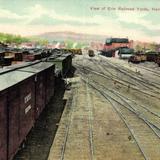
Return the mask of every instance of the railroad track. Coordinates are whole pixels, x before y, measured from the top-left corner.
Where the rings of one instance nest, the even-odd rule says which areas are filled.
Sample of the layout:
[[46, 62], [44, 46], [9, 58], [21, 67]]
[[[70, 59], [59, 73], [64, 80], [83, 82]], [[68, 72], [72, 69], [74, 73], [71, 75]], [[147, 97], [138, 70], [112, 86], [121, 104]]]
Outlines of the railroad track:
[[[159, 114], [151, 109], [139, 104], [137, 104], [137, 102], [133, 100], [126, 97], [119, 92], [116, 91], [112, 89], [106, 88], [104, 85], [100, 84], [96, 81], [92, 79], [89, 80], [93, 82], [97, 85], [104, 89], [112, 95], [112, 94], [117, 96], [117, 98], [119, 98], [122, 102], [122, 103], [124, 102], [129, 108], [130, 109], [135, 112], [138, 116], [145, 120], [146, 120], [146, 118], [148, 119], [148, 123], [149, 123], [160, 130], [160, 114]], [[86, 75], [82, 75], [85, 76], [86, 78]], [[133, 106], [135, 107], [132, 107]]]
[[[116, 91], [112, 89], [106, 88], [106, 86], [105, 86], [101, 84], [100, 84], [94, 80], [92, 78], [92, 81], [109, 92], [111, 93], [109, 94], [116, 94], [118, 97], [119, 98], [123, 101], [128, 105], [128, 104], [132, 104], [130, 105], [129, 106], [131, 110], [132, 108], [132, 111], [135, 111], [136, 108], [136, 114], [140, 116], [144, 119], [146, 119], [147, 116], [149, 120], [149, 123], [155, 127], [155, 128], [159, 128], [160, 130], [160, 112], [158, 115], [158, 113], [154, 111], [150, 108], [146, 106], [138, 104], [137, 103], [136, 101], [126, 97], [119, 92]], [[88, 74], [83, 74], [85, 69], [84, 68], [80, 71], [83, 76], [85, 76]], [[104, 77], [104, 76], [98, 73], [96, 74], [99, 75]], [[131, 106], [132, 105], [134, 105], [134, 108]], [[153, 121], [157, 121], [156, 123]], [[95, 71], [94, 73], [96, 73]]]
[[92, 160], [96, 159], [94, 157], [94, 148], [93, 133], [93, 110], [92, 109], [93, 105], [90, 94], [89, 92], [90, 92], [88, 85], [86, 83], [86, 88], [87, 92], [85, 93], [87, 93], [86, 98], [87, 96], [86, 100], [87, 98], [87, 104], [89, 111], [89, 121], [88, 119], [89, 127], [89, 141], [90, 155], [90, 159]]
[[[111, 76], [125, 82], [126, 83], [128, 83], [130, 85], [136, 86], [135, 85], [139, 88], [141, 88], [141, 90], [146, 90], [150, 92], [152, 92], [156, 94], [160, 94], [160, 88], [159, 86], [160, 84], [155, 82], [150, 82], [146, 79], [145, 79], [134, 72], [125, 68], [122, 66], [117, 66], [114, 64], [113, 64], [107, 60], [107, 61], [103, 59], [101, 60], [100, 58], [101, 64], [100, 66], [98, 62], [96, 61], [98, 60], [93, 59], [89, 59], [89, 60], [94, 63], [93, 64], [97, 66], [103, 73], [103, 74], [107, 75], [106, 74], [110, 73], [110, 69], [114, 69], [118, 71], [117, 73], [121, 73], [124, 75], [120, 76], [117, 76], [117, 74], [113, 75], [114, 74], [109, 74], [109, 76]], [[127, 76], [126, 80], [125, 78], [124, 80], [124, 76]], [[133, 72], [133, 74], [131, 74], [128, 72]], [[120, 69], [120, 68], [124, 68], [125, 69]], [[102, 64], [104, 67], [101, 66]], [[133, 76], [134, 74], [135, 76], [135, 77]], [[130, 80], [127, 79], [130, 78]], [[133, 81], [134, 80], [136, 81]]]
[[[136, 66], [136, 67], [141, 68], [145, 70], [149, 71], [153, 74], [158, 77], [160, 77], [160, 71], [151, 69], [152, 68], [148, 68], [144, 66], [138, 65], [140, 66]], [[157, 68], [156, 66], [155, 69]], [[158, 66], [158, 68], [159, 68], [159, 67]]]
[[[117, 113], [124, 122], [126, 126], [134, 138], [136, 143], [145, 159], [147, 160], [150, 159], [158, 160], [158, 159], [160, 155], [159, 146], [160, 148], [160, 138], [155, 131], [151, 126], [147, 120], [143, 119], [137, 115], [134, 109], [134, 105], [132, 108], [126, 107], [127, 105], [130, 106], [130, 104], [127, 104], [126, 100], [124, 105], [122, 102], [123, 102], [114, 92], [114, 97], [113, 95], [111, 96], [110, 92], [100, 86], [98, 86], [96, 82], [96, 84], [93, 82], [85, 80], [87, 79], [82, 78], [85, 83], [86, 83], [101, 94], [106, 100], [110, 102], [113, 107], [116, 111]], [[153, 149], [154, 147], [154, 151]]]
[[128, 69], [120, 65], [114, 63], [114, 64], [107, 60], [104, 61], [104, 59], [102, 62], [105, 66], [107, 61], [107, 64], [111, 66], [112, 67], [113, 67], [120, 72], [131, 77], [132, 78], [140, 82], [152, 85], [159, 88], [160, 88], [160, 87], [159, 87], [160, 83], [153, 82], [149, 82], [148, 80], [144, 78], [140, 75], [139, 75], [135, 72]]
[[64, 139], [63, 143], [61, 147], [60, 160], [64, 160], [66, 147], [67, 142], [70, 129], [71, 124], [73, 117], [72, 116], [74, 111], [74, 107], [76, 103], [77, 98], [76, 95], [78, 94], [75, 93], [73, 97], [75, 97], [73, 99], [69, 99], [70, 109], [69, 108], [70, 112], [69, 110], [68, 122], [67, 122], [63, 131], [64, 132], [66, 133], [62, 135], [62, 140], [64, 137]]
[[[148, 122], [156, 132], [159, 136], [160, 135], [159, 128], [160, 128], [160, 124], [159, 121], [160, 115], [157, 110], [154, 109], [149, 107], [150, 106], [139, 105], [136, 101], [131, 99], [132, 98], [128, 98], [123, 95], [122, 94], [122, 93], [115, 91], [117, 90], [111, 90], [110, 88], [110, 90], [103, 85], [103, 87], [101, 83], [102, 88], [106, 88], [107, 89], [111, 92], [115, 92], [113, 94], [115, 93], [118, 94], [119, 98], [121, 98], [121, 99], [126, 101], [126, 102], [131, 104], [130, 107], [131, 109], [131, 105], [134, 105], [134, 108], [138, 111], [135, 113], [145, 119], [146, 118], [150, 121]], [[98, 72], [94, 71], [90, 68], [89, 67], [85, 68], [83, 66], [79, 65], [78, 64], [78, 69], [80, 69], [81, 74], [84, 74], [85, 75], [89, 73], [95, 74], [106, 79], [112, 80], [116, 80], [115, 79], [111, 77], [113, 76], [109, 77], [108, 76]], [[137, 89], [139, 91], [150, 96], [152, 96], [159, 99], [159, 97], [155, 95], [151, 94], [151, 92], [145, 92], [140, 89], [142, 88], [138, 88], [133, 87], [133, 89]], [[122, 83], [120, 83], [124, 85], [126, 84]], [[133, 111], [133, 106], [132, 109]], [[158, 127], [158, 131], [157, 129]]]
[[87, 75], [89, 73], [95, 74], [108, 80], [110, 80], [115, 81], [115, 82], [120, 84], [126, 87], [128, 87], [128, 85], [130, 85], [130, 89], [131, 88], [146, 95], [157, 98], [158, 99], [160, 99], [160, 97], [157, 96], [157, 93], [154, 93], [149, 90], [150, 91], [143, 90], [143, 89], [136, 86], [135, 85], [134, 83], [130, 83], [130, 82], [124, 80], [120, 80], [117, 78], [107, 75], [103, 72], [99, 71], [98, 72], [88, 67], [84, 67], [83, 65], [75, 63], [75, 66], [79, 67], [77, 68], [78, 70], [83, 72], [84, 74], [86, 71]]
[[[97, 82], [93, 80], [92, 81], [98, 86], [99, 86], [109, 93], [110, 97], [111, 95], [118, 97], [115, 99], [119, 99], [119, 103], [121, 100], [121, 104], [128, 109], [133, 112], [140, 118], [150, 125], [154, 126], [155, 127], [160, 131], [160, 116], [159, 114], [155, 112], [150, 109], [149, 109], [144, 106], [138, 104], [134, 101], [128, 98], [127, 98], [118, 92], [115, 91], [107, 88], [103, 85], [102, 85]], [[155, 133], [160, 137], [159, 131]]]

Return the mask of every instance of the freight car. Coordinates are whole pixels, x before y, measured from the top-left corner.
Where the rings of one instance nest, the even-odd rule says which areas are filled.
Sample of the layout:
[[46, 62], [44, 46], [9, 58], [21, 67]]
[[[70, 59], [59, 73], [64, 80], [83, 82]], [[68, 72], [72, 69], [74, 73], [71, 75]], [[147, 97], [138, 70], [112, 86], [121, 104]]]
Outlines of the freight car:
[[58, 57], [54, 56], [49, 57], [47, 60], [47, 62], [53, 62], [51, 63], [55, 64], [55, 68], [56, 72], [55, 70], [57, 76], [61, 76], [62, 78], [66, 77], [67, 74], [70, 70], [72, 66], [72, 54], [65, 54]]
[[82, 55], [82, 49], [70, 49], [70, 52], [74, 54], [72, 55]]
[[133, 55], [134, 51], [134, 49], [126, 47], [122, 47], [118, 49], [119, 53], [118, 51], [119, 57], [119, 58], [123, 59], [127, 59], [131, 57]]
[[136, 54], [130, 57], [128, 61], [128, 62], [137, 63], [144, 62], [148, 59], [147, 58], [146, 54], [142, 53], [136, 53]]
[[72, 66], [72, 54], [70, 53], [65, 53], [67, 54], [62, 54], [61, 57], [65, 57], [66, 59], [67, 64], [66, 67], [66, 71], [69, 72]]
[[27, 54], [23, 54], [23, 61], [27, 61], [25, 62], [30, 61], [40, 60], [42, 58], [41, 53], [31, 53]]
[[88, 50], [88, 53], [89, 57], [94, 57], [95, 55], [93, 50]]
[[14, 61], [22, 61], [23, 57], [22, 58], [22, 53], [21, 52], [11, 51], [5, 51], [5, 56], [12, 56]]
[[[5, 140], [5, 148], [0, 148], [0, 155], [1, 159], [6, 160], [11, 160], [18, 150], [19, 147], [22, 141], [24, 132], [28, 132], [28, 128], [30, 128], [33, 126], [34, 122], [33, 116], [34, 112], [34, 107], [33, 109], [34, 103], [33, 99], [34, 85], [34, 80], [33, 73], [26, 73], [17, 71], [14, 71], [3, 74], [1, 74], [0, 79], [0, 83], [1, 105], [0, 114], [4, 114], [0, 116], [4, 118], [0, 122], [1, 123], [0, 127], [4, 127], [5, 125], [5, 128], [0, 128], [1, 131], [0, 136], [0, 142], [3, 142], [1, 145], [4, 146], [4, 140]], [[26, 98], [30, 93], [30, 98], [27, 102]], [[4, 137], [7, 139], [1, 139]]]
[[0, 64], [3, 68], [3, 66], [7, 66], [11, 65], [13, 61], [21, 61], [22, 59], [22, 53], [7, 51], [2, 51], [4, 52], [0, 53]]
[[6, 66], [7, 66], [11, 65], [13, 60], [14, 60], [14, 57], [12, 56], [3, 56], [5, 57], [0, 57], [0, 65], [1, 67]]
[[43, 110], [45, 106], [49, 101], [54, 92], [54, 77], [52, 76], [54, 72], [54, 68], [52, 63], [51, 63], [41, 62], [43, 63], [39, 63], [32, 65], [31, 66], [19, 69], [19, 71], [30, 72], [35, 73], [36, 83], [35, 89], [36, 87], [36, 93], [39, 93], [37, 94], [36, 95], [36, 101], [37, 99], [35, 106], [36, 104], [35, 118], [38, 118], [40, 114]]
[[147, 61], [154, 62], [156, 61], [158, 54], [157, 52], [151, 51], [146, 53], [147, 59]]
[[46, 50], [46, 49], [42, 51], [39, 51], [41, 55], [41, 58], [45, 58], [50, 56], [51, 55], [51, 51], [50, 50]]
[[14, 67], [4, 71], [0, 72], [0, 130], [0, 160], [12, 160], [14, 156], [18, 150], [20, 145], [26, 137], [29, 132], [34, 125], [36, 119], [45, 106], [44, 105], [49, 102], [49, 98], [54, 94], [54, 64], [41, 62], [36, 64], [28, 64], [31, 66], [22, 66], [15, 68]]
[[157, 56], [155, 63], [157, 63], [160, 68], [160, 52]]

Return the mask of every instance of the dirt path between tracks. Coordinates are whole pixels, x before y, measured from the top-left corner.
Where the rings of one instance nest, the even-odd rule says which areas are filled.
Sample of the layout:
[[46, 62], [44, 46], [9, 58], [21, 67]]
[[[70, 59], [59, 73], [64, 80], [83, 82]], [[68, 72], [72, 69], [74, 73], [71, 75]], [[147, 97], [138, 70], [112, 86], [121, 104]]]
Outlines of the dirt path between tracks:
[[129, 131], [123, 122], [110, 104], [110, 103], [106, 101], [86, 84], [77, 76], [72, 83], [72, 89], [70, 92], [70, 100], [65, 109], [62, 116], [54, 141], [49, 154], [48, 160], [87, 160], [91, 159], [101, 160], [105, 159], [108, 160], [114, 159], [115, 160], [126, 160], [130, 159], [139, 160], [144, 159], [139, 149]]

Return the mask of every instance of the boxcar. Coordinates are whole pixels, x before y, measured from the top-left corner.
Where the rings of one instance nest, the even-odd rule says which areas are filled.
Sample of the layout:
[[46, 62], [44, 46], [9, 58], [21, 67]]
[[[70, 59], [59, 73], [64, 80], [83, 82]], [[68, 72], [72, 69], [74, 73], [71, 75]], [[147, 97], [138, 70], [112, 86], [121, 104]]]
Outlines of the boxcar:
[[148, 59], [147, 58], [146, 54], [141, 54], [143, 53], [139, 54], [136, 54], [131, 56], [128, 61], [130, 62], [137, 63], [144, 62]]
[[36, 120], [38, 118], [41, 112], [42, 112], [46, 105], [49, 101], [50, 97], [53, 96], [54, 90], [54, 68], [55, 68], [53, 64], [52, 63], [42, 62], [24, 68], [18, 69], [23, 72], [27, 72], [30, 73], [30, 72], [34, 73], [35, 77], [36, 91], [35, 95], [36, 95], [35, 99], [36, 103], [35, 116]]
[[6, 160], [7, 158], [7, 95], [6, 91], [2, 91], [1, 89], [0, 94], [0, 154], [1, 160]]
[[157, 63], [160, 68], [160, 55], [158, 55], [155, 62]]
[[59, 75], [63, 77], [65, 77], [68, 71], [67, 64], [68, 66], [67, 62], [68, 64], [66, 57], [64, 57], [60, 56], [62, 57], [53, 58], [49, 58], [48, 57], [47, 62], [51, 62], [56, 65], [55, 66], [56, 68], [55, 69], [57, 70], [55, 71], [57, 75]]
[[[1, 112], [0, 114], [4, 114], [1, 118], [5, 120], [0, 123], [5, 123], [0, 125], [2, 126], [0, 127], [6, 126], [7, 123], [7, 127], [4, 129], [5, 128], [0, 128], [3, 132], [0, 138], [0, 142], [2, 142], [3, 148], [1, 146], [0, 150], [1, 156], [6, 160], [6, 159], [11, 160], [18, 150], [19, 147], [22, 142], [30, 130], [34, 123], [34, 87], [34, 74], [32, 73], [28, 73], [16, 71], [9, 72], [0, 75], [0, 85], [1, 101], [2, 105]], [[5, 146], [3, 141], [6, 141], [6, 131], [7, 133], [7, 142]], [[7, 158], [3, 156], [7, 153]], [[7, 145], [7, 150], [4, 149], [6, 149], [6, 145]], [[7, 120], [5, 121], [6, 116]]]
[[41, 57], [41, 53], [32, 53], [28, 54], [23, 54], [23, 61], [30, 61], [39, 60], [43, 57]]
[[7, 51], [5, 52], [5, 56], [13, 56], [14, 57], [14, 61], [22, 61], [23, 57], [22, 59], [22, 53], [21, 52]]
[[147, 59], [147, 61], [155, 62], [156, 58], [157, 58], [158, 54], [157, 52], [148, 52], [146, 53]]
[[2, 62], [1, 65], [3, 66], [7, 66], [11, 65], [11, 64], [14, 59], [14, 57], [12, 56], [4, 56], [2, 61], [0, 62]]
[[67, 62], [66, 66], [66, 70], [69, 71], [71, 69], [72, 65], [72, 54], [70, 53], [65, 53], [67, 54], [62, 54], [61, 57], [66, 57], [66, 62]]

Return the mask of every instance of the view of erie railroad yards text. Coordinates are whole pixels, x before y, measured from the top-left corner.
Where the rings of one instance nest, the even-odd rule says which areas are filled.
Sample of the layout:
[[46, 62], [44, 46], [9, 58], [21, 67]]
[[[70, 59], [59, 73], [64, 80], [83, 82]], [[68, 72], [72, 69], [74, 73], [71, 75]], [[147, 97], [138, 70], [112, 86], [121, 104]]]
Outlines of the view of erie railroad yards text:
[[59, 0], [0, 0], [0, 160], [160, 160], [160, 20], [160, 0]]

